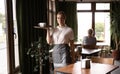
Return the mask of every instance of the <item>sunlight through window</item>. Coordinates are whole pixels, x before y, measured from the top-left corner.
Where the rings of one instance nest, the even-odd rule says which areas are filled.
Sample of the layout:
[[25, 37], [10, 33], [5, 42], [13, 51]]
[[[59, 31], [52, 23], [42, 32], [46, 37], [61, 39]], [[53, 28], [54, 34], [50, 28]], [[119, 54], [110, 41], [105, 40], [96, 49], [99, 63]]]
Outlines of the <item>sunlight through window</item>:
[[6, 28], [6, 24], [5, 19], [6, 21], [5, 14], [5, 2], [4, 4], [5, 1], [4, 0], [0, 0], [0, 74], [8, 74], [7, 71], [7, 51], [6, 38], [6, 30], [7, 32]]
[[96, 37], [98, 42], [102, 42], [108, 45], [110, 45], [110, 3], [77, 3], [77, 11], [78, 27], [78, 36], [77, 38], [78, 42], [81, 42], [83, 37], [87, 35], [87, 32], [89, 28], [93, 28], [95, 32], [95, 37]]

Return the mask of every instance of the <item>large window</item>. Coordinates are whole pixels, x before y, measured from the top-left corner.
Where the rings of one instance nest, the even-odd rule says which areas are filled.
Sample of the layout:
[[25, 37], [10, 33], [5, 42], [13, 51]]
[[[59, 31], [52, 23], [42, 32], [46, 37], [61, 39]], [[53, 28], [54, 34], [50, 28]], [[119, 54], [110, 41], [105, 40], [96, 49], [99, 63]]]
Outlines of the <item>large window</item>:
[[[16, 0], [0, 0], [0, 74], [11, 74], [18, 73], [19, 69], [19, 59], [18, 44], [18, 38], [16, 18], [15, 14], [16, 12], [15, 7], [16, 3], [15, 5]], [[12, 7], [13, 5], [13, 9]], [[8, 14], [9, 13], [11, 14]]]
[[80, 43], [85, 35], [86, 37], [88, 29], [91, 28], [94, 30], [95, 37], [96, 37], [98, 42], [103, 42], [108, 45], [110, 44], [110, 3], [77, 3], [77, 10], [78, 26], [78, 40]]

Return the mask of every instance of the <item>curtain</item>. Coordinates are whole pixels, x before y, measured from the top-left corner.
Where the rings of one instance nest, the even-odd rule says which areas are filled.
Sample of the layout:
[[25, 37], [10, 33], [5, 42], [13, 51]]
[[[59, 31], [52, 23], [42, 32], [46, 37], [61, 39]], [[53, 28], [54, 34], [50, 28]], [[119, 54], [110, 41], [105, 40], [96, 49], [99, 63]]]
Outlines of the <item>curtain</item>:
[[72, 28], [74, 32], [75, 36], [75, 40], [77, 40], [77, 26], [78, 28], [77, 24], [78, 26], [77, 21], [77, 13], [76, 6], [77, 8], [76, 3], [77, 2], [66, 2], [62, 1], [62, 2], [57, 1], [56, 4], [56, 12], [60, 11], [64, 11], [66, 15], [66, 24]]
[[16, 14], [18, 29], [18, 38], [19, 48], [20, 64], [20, 69], [22, 73], [23, 74], [38, 74], [38, 72], [34, 72], [33, 70], [33, 66], [35, 65], [34, 59], [32, 59], [26, 54], [28, 50], [28, 48], [30, 48], [32, 42], [37, 41], [41, 36], [42, 40], [46, 40], [46, 30], [42, 29], [37, 29], [33, 27], [35, 26], [40, 22], [47, 22], [47, 1], [45, 0], [16, 0]]

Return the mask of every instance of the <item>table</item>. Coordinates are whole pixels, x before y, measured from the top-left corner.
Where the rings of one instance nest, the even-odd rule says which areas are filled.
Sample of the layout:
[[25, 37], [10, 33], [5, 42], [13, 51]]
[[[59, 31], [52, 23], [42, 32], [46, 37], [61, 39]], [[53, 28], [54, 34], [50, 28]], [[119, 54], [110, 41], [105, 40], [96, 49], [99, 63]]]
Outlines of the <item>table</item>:
[[82, 48], [82, 52], [80, 53], [85, 54], [91, 54], [96, 53], [101, 51], [101, 49], [88, 49]]
[[89, 69], [81, 68], [81, 62], [78, 62], [74, 64], [71, 64], [67, 66], [60, 68], [55, 69], [55, 72], [58, 72], [72, 74], [109, 74], [113, 71], [119, 67], [120, 66], [106, 64], [95, 63], [91, 63], [91, 68]]
[[98, 55], [98, 53], [102, 50], [98, 48], [99, 49], [88, 49], [82, 48], [82, 53], [81, 51], [82, 57], [82, 58], [86, 58], [86, 56]]

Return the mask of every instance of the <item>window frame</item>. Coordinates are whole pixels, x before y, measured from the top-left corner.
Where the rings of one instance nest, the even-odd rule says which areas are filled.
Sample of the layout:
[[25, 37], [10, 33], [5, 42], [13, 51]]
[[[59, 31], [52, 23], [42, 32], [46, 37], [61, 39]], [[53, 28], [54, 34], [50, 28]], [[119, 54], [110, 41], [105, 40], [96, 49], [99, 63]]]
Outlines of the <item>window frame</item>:
[[51, 0], [48, 0], [48, 7], [47, 11], [48, 17], [48, 25], [52, 26], [53, 28], [56, 24], [56, 12], [55, 1]]
[[13, 34], [14, 30], [13, 26], [14, 28], [13, 15], [13, 5], [12, 1], [14, 0], [4, 0], [7, 2], [5, 4], [6, 8], [6, 12], [5, 16], [6, 14], [6, 19], [7, 33], [6, 35], [7, 39], [7, 52], [8, 56], [7, 54], [8, 69], [8, 73], [11, 74], [15, 74], [20, 72], [20, 63], [16, 68], [15, 65], [15, 55], [14, 54], [15, 50], [14, 46], [15, 48], [14, 43], [14, 32]]
[[[95, 13], [98, 12], [110, 12], [110, 8], [109, 10], [96, 10], [96, 4], [99, 3], [109, 3], [110, 5], [110, 2], [79, 2], [76, 4], [83, 3], [91, 3], [91, 10], [77, 10], [77, 13], [82, 12], [91, 12], [92, 14], [92, 24], [91, 22], [92, 26], [92, 28], [95, 32]], [[104, 40], [97, 40], [97, 42], [104, 42]]]

